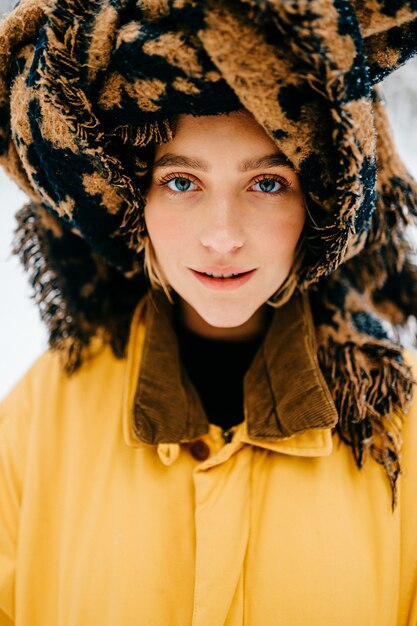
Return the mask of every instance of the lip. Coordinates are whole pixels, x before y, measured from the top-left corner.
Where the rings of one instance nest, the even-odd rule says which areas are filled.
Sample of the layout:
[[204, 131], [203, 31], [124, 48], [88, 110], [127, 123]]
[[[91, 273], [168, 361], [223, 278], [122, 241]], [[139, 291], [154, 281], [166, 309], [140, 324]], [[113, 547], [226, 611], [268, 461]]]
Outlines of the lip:
[[[192, 273], [201, 284], [211, 289], [223, 291], [228, 291], [236, 289], [242, 286], [250, 280], [256, 271], [256, 269], [246, 270], [242, 270], [242, 268], [218, 267], [212, 267], [208, 268], [199, 268], [199, 270], [189, 269]], [[234, 273], [240, 275], [233, 278], [216, 278], [205, 275], [205, 272], [211, 273], [226, 274]]]
[[246, 273], [254, 269], [253, 267], [232, 266], [220, 265], [215, 265], [211, 266], [201, 266], [190, 269], [199, 273], [222, 274], [222, 275], [229, 274], [241, 274]]

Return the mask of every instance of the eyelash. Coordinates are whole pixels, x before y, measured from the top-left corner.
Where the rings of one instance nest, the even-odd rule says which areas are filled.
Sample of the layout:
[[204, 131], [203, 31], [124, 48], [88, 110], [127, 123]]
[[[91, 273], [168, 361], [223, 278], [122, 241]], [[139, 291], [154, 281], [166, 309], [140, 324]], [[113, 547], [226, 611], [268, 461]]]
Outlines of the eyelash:
[[[264, 175], [260, 175], [255, 178], [251, 186], [263, 180], [273, 180], [280, 183], [281, 187], [278, 191], [270, 192], [263, 192], [259, 191], [258, 193], [262, 193], [265, 195], [279, 195], [285, 192], [291, 187], [291, 183], [284, 178], [275, 174]], [[168, 182], [177, 178], [185, 179], [195, 184], [198, 184], [194, 178], [190, 175], [185, 175], [181, 173], [170, 173], [160, 178], [157, 182], [158, 185], [163, 186], [167, 185]], [[183, 195], [188, 192], [174, 191], [167, 187], [167, 193], [173, 195]]]

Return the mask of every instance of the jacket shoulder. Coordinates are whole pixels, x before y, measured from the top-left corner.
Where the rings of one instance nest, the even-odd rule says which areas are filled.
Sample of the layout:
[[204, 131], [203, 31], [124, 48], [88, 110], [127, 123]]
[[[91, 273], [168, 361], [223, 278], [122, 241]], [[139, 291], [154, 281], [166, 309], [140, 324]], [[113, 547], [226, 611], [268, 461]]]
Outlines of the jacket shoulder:
[[[0, 428], [4, 431], [6, 421], [11, 428], [18, 427], [23, 432], [29, 430], [29, 422], [32, 426], [37, 421], [39, 427], [50, 421], [71, 419], [76, 416], [94, 413], [110, 398], [115, 405], [122, 390], [127, 357], [120, 358], [115, 356], [109, 344], [99, 337], [94, 337], [90, 345], [80, 368], [71, 374], [66, 373], [64, 355], [58, 350], [49, 350], [39, 357], [0, 403]], [[128, 350], [138, 348], [135, 328], [144, 323], [144, 301], [140, 300], [132, 320]], [[10, 422], [15, 422], [16, 426], [11, 426]]]

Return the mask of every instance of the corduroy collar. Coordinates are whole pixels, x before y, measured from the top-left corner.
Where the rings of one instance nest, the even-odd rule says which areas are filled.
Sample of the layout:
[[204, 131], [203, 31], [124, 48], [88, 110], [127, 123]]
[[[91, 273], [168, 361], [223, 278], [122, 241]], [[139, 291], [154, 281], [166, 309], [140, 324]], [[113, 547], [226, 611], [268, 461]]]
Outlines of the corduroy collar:
[[[281, 439], [313, 429], [327, 429], [335, 426], [338, 419], [337, 411], [318, 364], [315, 347], [314, 328], [307, 295], [295, 294], [287, 304], [275, 310], [269, 329], [245, 377], [244, 384], [244, 411], [248, 434], [251, 439]], [[208, 432], [209, 424], [198, 395], [180, 362], [176, 335], [172, 325], [172, 307], [162, 294], [147, 300], [140, 316], [135, 315], [132, 326], [140, 324], [142, 330], [139, 334], [133, 327], [128, 358], [128, 385], [135, 385], [135, 391], [128, 393], [130, 405], [131, 425], [135, 438], [146, 444], [175, 443], [190, 441]]]

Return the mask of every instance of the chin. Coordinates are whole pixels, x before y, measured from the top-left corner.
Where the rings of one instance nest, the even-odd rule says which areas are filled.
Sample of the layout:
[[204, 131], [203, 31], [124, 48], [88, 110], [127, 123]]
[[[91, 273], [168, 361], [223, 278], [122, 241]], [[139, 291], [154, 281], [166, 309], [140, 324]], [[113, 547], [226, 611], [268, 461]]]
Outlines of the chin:
[[194, 307], [196, 311], [207, 324], [216, 328], [236, 328], [244, 325], [253, 315], [256, 309], [254, 310], [246, 308], [244, 309], [239, 309], [239, 307], [229, 307], [224, 304], [226, 303], [220, 303], [216, 306], [212, 307]]

